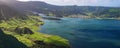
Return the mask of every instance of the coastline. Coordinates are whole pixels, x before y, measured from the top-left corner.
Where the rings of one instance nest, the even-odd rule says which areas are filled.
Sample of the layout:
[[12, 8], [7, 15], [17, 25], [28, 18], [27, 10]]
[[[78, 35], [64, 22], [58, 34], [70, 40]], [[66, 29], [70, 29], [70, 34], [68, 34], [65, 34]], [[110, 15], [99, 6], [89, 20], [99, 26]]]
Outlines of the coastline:
[[24, 20], [20, 19], [13, 19], [6, 21], [2, 20], [4, 21], [1, 21], [0, 26], [5, 34], [10, 35], [14, 37], [20, 42], [27, 46], [29, 48], [37, 48], [41, 47], [39, 48], [43, 47], [47, 48], [48, 47], [53, 48], [51, 47], [60, 48], [70, 48], [70, 46], [69, 41], [59, 36], [55, 35], [52, 35], [44, 34], [37, 31], [41, 28], [38, 27], [41, 26], [44, 24], [43, 21], [39, 20], [42, 19], [38, 16], [29, 16], [29, 19]]

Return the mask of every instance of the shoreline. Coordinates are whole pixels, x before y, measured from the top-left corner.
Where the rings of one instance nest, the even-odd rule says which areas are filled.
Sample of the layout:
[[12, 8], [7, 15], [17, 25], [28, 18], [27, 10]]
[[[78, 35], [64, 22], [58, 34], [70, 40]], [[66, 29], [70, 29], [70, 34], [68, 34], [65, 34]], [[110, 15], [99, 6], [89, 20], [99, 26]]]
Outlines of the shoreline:
[[[81, 17], [83, 18], [79, 17], [81, 19], [96, 19], [103, 20], [101, 19], [112, 20], [120, 20], [120, 18], [101, 18], [97, 17], [95, 18], [89, 17], [85, 18]], [[62, 17], [65, 18], [79, 18], [77, 17]]]

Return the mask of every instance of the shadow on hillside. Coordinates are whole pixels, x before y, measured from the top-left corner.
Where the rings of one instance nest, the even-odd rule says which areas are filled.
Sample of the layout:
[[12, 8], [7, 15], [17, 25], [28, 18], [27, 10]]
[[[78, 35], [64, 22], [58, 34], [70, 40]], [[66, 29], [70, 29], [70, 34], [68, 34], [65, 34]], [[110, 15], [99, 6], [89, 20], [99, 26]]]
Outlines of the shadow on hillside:
[[0, 29], [0, 48], [27, 48], [27, 46], [18, 41], [16, 38], [10, 35], [7, 35], [3, 33], [2, 29]]

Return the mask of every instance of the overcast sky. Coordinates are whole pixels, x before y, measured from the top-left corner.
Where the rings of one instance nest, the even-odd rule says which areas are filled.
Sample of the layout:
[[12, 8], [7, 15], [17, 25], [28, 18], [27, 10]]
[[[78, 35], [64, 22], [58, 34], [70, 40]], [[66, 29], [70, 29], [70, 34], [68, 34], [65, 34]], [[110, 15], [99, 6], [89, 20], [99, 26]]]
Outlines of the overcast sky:
[[23, 1], [43, 1], [50, 4], [59, 5], [72, 5], [85, 6], [83, 5], [88, 6], [109, 6], [116, 7], [120, 7], [120, 0], [20, 0]]

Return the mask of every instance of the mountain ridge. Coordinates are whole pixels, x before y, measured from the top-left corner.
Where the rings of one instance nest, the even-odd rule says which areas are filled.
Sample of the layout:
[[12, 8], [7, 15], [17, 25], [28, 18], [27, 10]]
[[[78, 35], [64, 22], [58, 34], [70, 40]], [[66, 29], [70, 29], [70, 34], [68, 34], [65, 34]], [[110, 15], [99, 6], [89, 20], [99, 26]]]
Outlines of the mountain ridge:
[[0, 6], [0, 20], [7, 20], [11, 18], [25, 18], [25, 15], [21, 12], [20, 12], [13, 7], [10, 6], [4, 3], [2, 3], [0, 2], [1, 3]]
[[71, 6], [58, 6], [49, 4], [44, 2], [38, 1], [33, 1], [25, 2], [17, 1], [13, 0], [13, 2], [9, 3], [9, 6], [13, 7], [17, 10], [21, 12], [26, 14], [27, 13], [32, 12], [36, 12], [45, 14], [49, 16], [65, 17], [69, 17], [71, 15], [80, 15], [89, 16], [93, 18], [97, 17], [104, 18], [116, 18], [120, 17], [119, 12], [120, 14], [120, 7], [110, 7], [96, 6], [75, 6], [77, 5]]
[[[81, 14], [79, 15], [91, 16], [88, 14], [92, 14], [92, 16], [96, 17], [97, 16], [104, 17], [105, 16], [107, 18], [118, 17], [119, 16], [120, 18], [119, 13], [120, 11], [117, 12], [115, 11], [120, 9], [120, 7], [110, 7], [96, 6], [75, 6], [77, 5], [71, 6], [58, 6], [45, 3], [46, 2], [36, 1], [23, 2], [17, 1], [20, 3], [14, 3], [17, 4], [12, 6], [18, 6], [17, 9], [21, 8], [20, 9], [25, 11], [28, 10], [26, 11], [31, 11], [45, 14], [49, 16], [55, 16], [60, 17], [72, 15]], [[112, 12], [111, 10], [116, 10]]]

